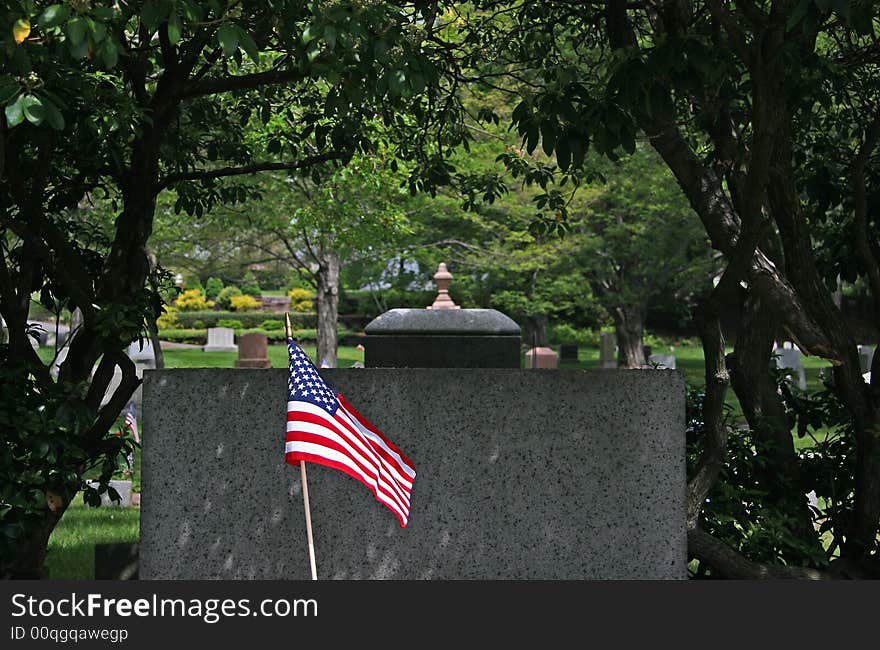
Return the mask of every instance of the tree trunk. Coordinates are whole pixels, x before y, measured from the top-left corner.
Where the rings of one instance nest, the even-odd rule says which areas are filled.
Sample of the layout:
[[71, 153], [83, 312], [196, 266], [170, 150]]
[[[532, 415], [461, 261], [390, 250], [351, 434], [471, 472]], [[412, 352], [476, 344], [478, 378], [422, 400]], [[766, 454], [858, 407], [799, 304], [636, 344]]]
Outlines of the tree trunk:
[[319, 366], [337, 367], [337, 333], [339, 281], [340, 263], [338, 254], [334, 251], [325, 251], [317, 273], [317, 294], [316, 299], [317, 321], [317, 362]]
[[548, 345], [548, 317], [544, 314], [536, 314], [525, 318], [523, 334], [524, 338], [523, 342], [529, 347], [543, 347]]
[[644, 304], [620, 306], [611, 311], [614, 322], [618, 348], [618, 360], [620, 368], [641, 368], [647, 364], [644, 352], [644, 327], [646, 308]]

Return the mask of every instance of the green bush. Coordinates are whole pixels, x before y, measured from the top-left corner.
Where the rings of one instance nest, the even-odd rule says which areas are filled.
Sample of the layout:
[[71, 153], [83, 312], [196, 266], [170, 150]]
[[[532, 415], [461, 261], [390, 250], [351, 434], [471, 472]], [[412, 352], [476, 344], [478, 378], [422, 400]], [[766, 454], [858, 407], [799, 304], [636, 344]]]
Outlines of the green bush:
[[282, 320], [270, 319], [271, 320], [266, 320], [261, 323], [260, 327], [265, 330], [271, 331], [278, 330], [284, 330], [284, 323]]
[[588, 329], [577, 329], [566, 323], [558, 323], [549, 327], [548, 337], [551, 343], [562, 344], [560, 343], [573, 344], [590, 347], [598, 347], [600, 338], [599, 333]]
[[251, 295], [246, 294], [239, 296], [233, 296], [230, 300], [230, 309], [238, 313], [243, 312], [252, 312], [257, 310], [261, 305], [260, 301]]
[[236, 329], [242, 329], [244, 326], [241, 320], [235, 319], [222, 319], [217, 321], [216, 327], [220, 327]]
[[160, 339], [167, 341], [179, 343], [188, 343], [204, 345], [207, 339], [207, 329], [167, 329], [160, 332]]
[[262, 292], [260, 286], [254, 273], [251, 270], [247, 271], [241, 284], [241, 290], [245, 295], [249, 295], [257, 298], [261, 296]]
[[224, 284], [222, 280], [218, 278], [214, 277], [210, 277], [207, 281], [205, 287], [205, 291], [206, 295], [210, 298], [216, 298], [219, 294], [224, 288]]
[[220, 291], [217, 296], [216, 301], [217, 306], [225, 310], [229, 310], [231, 303], [231, 298], [242, 295], [242, 291], [238, 287], [232, 286], [227, 286]]
[[206, 327], [203, 321], [197, 319], [197, 320], [193, 321], [192, 326], [192, 328], [197, 329], [206, 329]]
[[[261, 327], [268, 318], [276, 315], [264, 312], [241, 312], [205, 310], [206, 311], [176, 313], [175, 316], [180, 328], [193, 328], [196, 321], [201, 321], [206, 328], [220, 326], [219, 321], [228, 319], [239, 320], [244, 328], [254, 328]], [[316, 315], [312, 313], [290, 313], [293, 328], [316, 328]]]
[[203, 292], [198, 289], [187, 289], [177, 298], [174, 305], [176, 309], [182, 312], [187, 311], [202, 311], [214, 306], [212, 302], [207, 300]]

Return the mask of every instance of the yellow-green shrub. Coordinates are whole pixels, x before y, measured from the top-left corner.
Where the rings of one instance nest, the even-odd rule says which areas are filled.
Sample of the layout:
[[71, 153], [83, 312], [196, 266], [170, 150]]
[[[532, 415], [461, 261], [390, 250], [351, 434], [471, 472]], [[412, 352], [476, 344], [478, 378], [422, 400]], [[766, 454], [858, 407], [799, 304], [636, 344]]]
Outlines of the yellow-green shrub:
[[200, 289], [190, 289], [182, 292], [178, 297], [175, 303], [175, 307], [180, 311], [197, 311], [209, 309], [214, 303], [208, 300]]
[[314, 306], [314, 300], [315, 296], [314, 292], [304, 288], [293, 288], [288, 292], [287, 296], [291, 299], [290, 310], [296, 312], [309, 312], [313, 310]]
[[172, 307], [167, 305], [163, 307], [163, 313], [158, 317], [156, 322], [158, 329], [162, 330], [169, 329], [179, 329], [181, 326], [179, 322], [176, 318], [176, 310]]
[[260, 301], [249, 295], [233, 296], [230, 301], [230, 307], [232, 311], [243, 312], [256, 310], [261, 305]]

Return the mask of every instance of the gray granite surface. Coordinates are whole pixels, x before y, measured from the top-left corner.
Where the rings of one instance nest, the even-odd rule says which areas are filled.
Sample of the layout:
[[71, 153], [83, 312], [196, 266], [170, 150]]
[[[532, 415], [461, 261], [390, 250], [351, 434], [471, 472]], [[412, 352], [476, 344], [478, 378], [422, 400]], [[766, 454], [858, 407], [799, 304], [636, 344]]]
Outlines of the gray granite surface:
[[511, 335], [520, 336], [520, 326], [506, 315], [494, 309], [453, 309], [449, 310], [411, 309], [398, 308], [384, 312], [367, 324], [364, 331], [369, 335], [416, 334], [494, 335], [498, 336]]
[[[322, 369], [323, 376], [412, 459], [417, 468], [409, 527], [401, 529], [395, 517], [360, 483], [336, 470], [312, 464], [307, 465], [319, 579], [682, 579], [686, 577], [684, 380], [678, 371], [637, 370], [377, 369]], [[286, 370], [176, 369], [145, 372], [143, 436], [140, 579], [309, 579], [309, 567], [299, 469], [284, 464]]]

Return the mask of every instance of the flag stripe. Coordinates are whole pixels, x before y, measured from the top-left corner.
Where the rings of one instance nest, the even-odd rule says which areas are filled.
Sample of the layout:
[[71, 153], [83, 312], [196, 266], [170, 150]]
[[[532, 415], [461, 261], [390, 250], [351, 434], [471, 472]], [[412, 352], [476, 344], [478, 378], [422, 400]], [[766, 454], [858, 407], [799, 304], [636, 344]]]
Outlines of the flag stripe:
[[392, 443], [373, 425], [365, 418], [346, 400], [342, 394], [338, 394], [338, 399], [345, 412], [357, 422], [358, 422], [371, 433], [378, 437], [378, 442], [393, 456], [411, 478], [415, 476], [414, 464]]
[[[330, 450], [323, 446], [297, 441], [286, 442], [286, 463], [295, 464], [304, 461], [324, 465], [341, 471], [372, 488], [369, 484], [364, 482], [362, 474], [353, 466], [349, 457], [344, 454]], [[407, 511], [402, 509], [393, 501], [380, 491], [373, 491], [375, 498], [391, 509], [396, 515], [400, 521], [401, 525], [405, 527], [408, 520]]]
[[325, 445], [341, 453], [346, 454], [365, 476], [369, 478], [371, 487], [380, 487], [384, 489], [400, 503], [401, 507], [406, 507], [410, 504], [408, 495], [401, 487], [384, 477], [381, 466], [370, 462], [354, 451], [352, 447], [343, 435], [321, 424], [300, 421], [288, 423], [288, 441], [295, 441], [301, 440]]
[[376, 444], [372, 438], [364, 433], [362, 429], [349, 419], [340, 416], [341, 408], [333, 416], [321, 408], [307, 402], [295, 401], [288, 403], [288, 422], [295, 421], [302, 417], [301, 413], [307, 414], [321, 423], [328, 422], [339, 428], [340, 432], [351, 436], [351, 441], [358, 446], [362, 453], [367, 454], [376, 463], [381, 463], [387, 467], [396, 481], [411, 486], [413, 480], [409, 477], [414, 473], [411, 467], [401, 465], [395, 456], [390, 455], [387, 450]]

